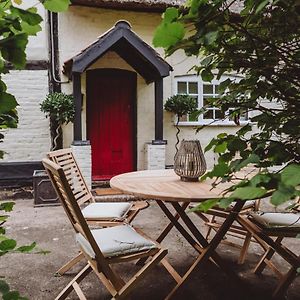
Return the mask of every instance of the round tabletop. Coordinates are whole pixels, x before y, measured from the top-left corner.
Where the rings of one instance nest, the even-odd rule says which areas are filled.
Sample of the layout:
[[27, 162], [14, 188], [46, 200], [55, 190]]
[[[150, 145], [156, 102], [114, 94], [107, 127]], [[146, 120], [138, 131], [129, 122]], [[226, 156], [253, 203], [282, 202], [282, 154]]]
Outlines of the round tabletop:
[[162, 200], [165, 201], [188, 202], [199, 202], [210, 199], [220, 198], [222, 192], [230, 186], [226, 183], [212, 189], [213, 180], [209, 179], [202, 182], [187, 182], [181, 181], [179, 176], [175, 174], [174, 170], [169, 169], [167, 170], [149, 170], [126, 173], [114, 177], [109, 181], [112, 188], [116, 189], [128, 194], [148, 199]]

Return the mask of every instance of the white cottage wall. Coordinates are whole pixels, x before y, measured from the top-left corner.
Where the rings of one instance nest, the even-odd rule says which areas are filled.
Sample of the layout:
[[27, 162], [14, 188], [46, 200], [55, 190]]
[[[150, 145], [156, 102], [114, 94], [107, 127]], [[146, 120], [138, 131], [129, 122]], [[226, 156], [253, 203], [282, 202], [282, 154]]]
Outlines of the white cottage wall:
[[[35, 0], [25, 0], [27, 1], [22, 1], [22, 3], [19, 7], [26, 9], [32, 7], [36, 7], [38, 12], [41, 16], [43, 20], [41, 24], [42, 30], [38, 32], [36, 36], [30, 36], [29, 39], [26, 49], [27, 60], [48, 60], [48, 53], [47, 32], [45, 26], [47, 18], [47, 12], [39, 1]], [[14, 5], [16, 5], [15, 2]]]
[[[22, 70], [18, 71], [12, 70], [10, 73], [3, 76], [3, 80], [7, 85], [8, 91], [15, 96], [19, 104], [17, 108], [19, 119], [18, 128], [2, 130], [5, 136], [0, 148], [6, 152], [2, 162], [8, 161], [12, 162], [21, 161], [37, 161], [42, 159], [50, 148], [49, 120], [45, 118], [44, 114], [40, 110], [40, 103], [45, 97], [48, 92], [48, 70]], [[35, 36], [29, 37], [29, 41], [26, 50], [26, 61], [48, 60], [48, 53], [47, 36], [45, 28], [45, 21], [41, 23], [42, 30]], [[42, 4], [34, 0], [23, 1], [20, 7], [24, 8], [28, 8], [33, 6], [37, 8], [38, 12], [44, 20], [46, 19], [46, 12]]]
[[4, 76], [3, 79], [6, 83], [10, 93], [14, 94], [19, 104], [18, 108], [19, 122], [17, 128], [12, 128], [5, 130], [3, 130], [5, 137], [0, 149], [6, 152], [2, 161], [8, 161], [12, 162], [21, 161], [38, 161], [45, 157], [46, 152], [50, 150], [50, 144], [49, 121], [40, 110], [40, 103], [45, 97], [48, 92], [48, 72], [45, 70], [24, 70], [20, 71], [12, 71]]

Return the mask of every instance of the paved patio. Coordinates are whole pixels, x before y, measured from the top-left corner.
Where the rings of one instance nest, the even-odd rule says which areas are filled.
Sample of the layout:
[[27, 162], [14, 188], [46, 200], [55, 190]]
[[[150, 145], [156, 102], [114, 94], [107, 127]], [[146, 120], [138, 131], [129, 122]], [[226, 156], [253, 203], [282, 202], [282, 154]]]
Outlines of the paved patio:
[[[63, 277], [55, 277], [54, 272], [64, 263], [78, 252], [78, 248], [73, 239], [73, 230], [63, 211], [62, 206], [33, 208], [33, 199], [21, 199], [16, 201], [15, 209], [6, 225], [8, 235], [17, 239], [20, 245], [36, 241], [39, 248], [51, 251], [48, 255], [32, 254], [12, 254], [1, 258], [0, 275], [4, 275], [13, 288], [17, 289], [25, 296], [33, 300], [49, 300], [54, 298], [80, 268], [80, 265]], [[176, 295], [176, 299], [203, 299], [208, 300], [225, 299], [270, 299], [270, 295], [276, 284], [276, 278], [272, 272], [268, 270], [264, 272], [263, 276], [256, 276], [251, 272], [258, 260], [262, 252], [261, 248], [255, 244], [251, 245], [250, 252], [244, 265], [237, 265], [238, 249], [224, 244], [219, 247], [219, 252], [231, 265], [241, 278], [239, 282], [229, 278], [210, 263], [198, 270]], [[175, 284], [167, 273], [162, 268], [157, 267], [139, 284], [137, 289], [132, 293], [129, 299], [163, 299]], [[183, 239], [174, 228], [163, 244], [169, 248], [169, 260], [181, 274], [187, 269], [196, 257], [196, 253]], [[140, 227], [152, 237], [156, 237], [167, 221], [157, 206], [153, 203], [149, 208], [141, 212], [135, 220], [134, 225]], [[94, 275], [90, 274], [81, 284], [88, 299], [110, 299], [109, 295]], [[293, 300], [300, 299], [300, 281], [298, 277], [288, 291], [288, 299]], [[130, 274], [136, 271], [137, 267], [132, 263], [122, 265], [122, 274]], [[299, 247], [299, 240], [290, 239], [289, 243], [294, 249]], [[276, 259], [283, 269], [287, 269], [288, 265], [278, 257]], [[196, 223], [205, 230], [200, 219], [193, 217]], [[78, 299], [72, 293], [68, 299]]]

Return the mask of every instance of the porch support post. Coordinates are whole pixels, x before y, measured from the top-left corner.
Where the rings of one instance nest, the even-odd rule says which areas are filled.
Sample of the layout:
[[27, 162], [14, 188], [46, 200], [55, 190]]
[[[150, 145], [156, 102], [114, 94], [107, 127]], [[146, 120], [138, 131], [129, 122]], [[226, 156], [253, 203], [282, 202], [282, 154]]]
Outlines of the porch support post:
[[155, 81], [155, 139], [150, 143], [146, 143], [145, 148], [145, 169], [155, 170], [158, 169], [165, 169], [166, 153], [166, 147], [167, 141], [163, 139], [163, 77]]
[[163, 144], [167, 143], [163, 140], [163, 78], [161, 78], [155, 81], [155, 139], [152, 144], [158, 144], [156, 143]]
[[74, 135], [73, 137], [74, 141], [81, 141], [82, 139], [82, 125], [81, 112], [82, 104], [81, 83], [81, 74], [79, 73], [74, 73], [76, 72], [72, 73], [73, 87], [73, 93], [75, 108], [75, 114], [73, 130]]

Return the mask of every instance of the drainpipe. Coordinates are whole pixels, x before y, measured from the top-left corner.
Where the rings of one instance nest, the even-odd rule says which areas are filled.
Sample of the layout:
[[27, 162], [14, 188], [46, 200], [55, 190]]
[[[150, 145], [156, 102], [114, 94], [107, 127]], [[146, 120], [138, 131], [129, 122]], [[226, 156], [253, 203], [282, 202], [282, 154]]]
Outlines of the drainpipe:
[[[61, 92], [61, 84], [69, 83], [69, 81], [62, 81], [60, 80], [58, 48], [58, 14], [48, 11], [48, 36], [49, 58], [49, 67], [48, 71], [49, 83], [49, 93], [57, 92]], [[56, 136], [57, 132], [58, 124], [50, 119], [50, 123], [51, 141], [53, 141], [53, 137]], [[57, 140], [58, 148], [63, 148], [62, 131], [60, 128], [60, 138]]]
[[59, 14], [48, 11], [48, 34], [49, 56], [49, 92], [61, 92], [61, 84], [64, 84], [69, 83], [69, 79], [68, 81], [61, 81], [60, 78], [59, 66], [58, 43], [58, 15]]

